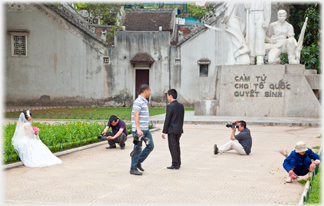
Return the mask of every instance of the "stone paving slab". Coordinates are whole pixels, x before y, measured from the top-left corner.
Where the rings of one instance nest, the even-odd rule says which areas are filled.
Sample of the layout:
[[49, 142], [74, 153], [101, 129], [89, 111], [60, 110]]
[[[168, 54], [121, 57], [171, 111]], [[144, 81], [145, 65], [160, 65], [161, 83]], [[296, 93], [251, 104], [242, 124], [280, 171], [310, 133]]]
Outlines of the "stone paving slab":
[[[322, 118], [315, 118], [293, 117], [258, 117], [236, 116], [200, 116], [194, 115], [194, 111], [185, 111], [184, 123], [189, 124], [220, 124], [225, 125], [235, 119], [240, 120], [245, 120], [250, 125], [274, 126], [299, 126], [316, 127], [320, 127], [322, 124]], [[150, 117], [150, 120], [156, 123], [163, 124], [165, 119], [165, 114], [160, 114], [162, 115], [157, 115]]]
[[[161, 139], [161, 130], [152, 133], [155, 147], [151, 154], [142, 165], [145, 170], [143, 176], [135, 176], [129, 174], [131, 159], [129, 155], [132, 149], [132, 141], [127, 140], [125, 150], [116, 149], [112, 150], [105, 149], [106, 145], [99, 146], [61, 156], [60, 157], [64, 164], [41, 168], [30, 168], [21, 166], [3, 171], [4, 183], [3, 191], [4, 203], [9, 205], [22, 204], [42, 205], [81, 204], [99, 205], [116, 204], [189, 204], [205, 205], [222, 204], [297, 204], [304, 188], [297, 181], [286, 185], [285, 180], [287, 174], [282, 167], [283, 157], [277, 150], [282, 149], [293, 150], [296, 142], [303, 140], [308, 147], [321, 146], [321, 138], [315, 138], [321, 134], [321, 128], [312, 127], [256, 126], [247, 126], [251, 130], [253, 141], [252, 153], [248, 156], [242, 156], [232, 152], [217, 155], [213, 155], [213, 147], [215, 143], [221, 145], [228, 142], [231, 130], [222, 125], [203, 125], [185, 124], [184, 133], [181, 138], [181, 147], [182, 165], [180, 170], [169, 170], [165, 168], [171, 164], [171, 158], [168, 148], [167, 140]], [[155, 126], [162, 128], [162, 123]], [[306, 176], [299, 179], [306, 179]]]

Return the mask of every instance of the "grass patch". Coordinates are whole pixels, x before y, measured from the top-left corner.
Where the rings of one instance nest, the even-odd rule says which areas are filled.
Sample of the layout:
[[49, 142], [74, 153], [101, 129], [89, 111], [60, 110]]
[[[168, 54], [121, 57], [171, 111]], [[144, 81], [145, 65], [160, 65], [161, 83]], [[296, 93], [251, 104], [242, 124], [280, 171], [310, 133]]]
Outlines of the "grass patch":
[[323, 136], [321, 135], [316, 138], [321, 138]]
[[312, 149], [320, 149], [321, 146], [314, 146], [316, 147], [312, 147]]
[[310, 195], [307, 200], [306, 203], [309, 204], [320, 204], [321, 202], [321, 167], [319, 167], [318, 172], [314, 177], [313, 180], [312, 187]]
[[[37, 110], [31, 111], [34, 119], [82, 119], [103, 120], [108, 120], [111, 115], [115, 115], [123, 120], [130, 120], [131, 116], [132, 108], [52, 108], [54, 109], [49, 109]], [[152, 116], [166, 113], [165, 108], [150, 108], [149, 110], [150, 116]], [[5, 112], [4, 114], [5, 118], [18, 118], [21, 112], [21, 111], [17, 112]]]
[[300, 185], [305, 186], [305, 185], [307, 181], [308, 180], [300, 180], [298, 181]]

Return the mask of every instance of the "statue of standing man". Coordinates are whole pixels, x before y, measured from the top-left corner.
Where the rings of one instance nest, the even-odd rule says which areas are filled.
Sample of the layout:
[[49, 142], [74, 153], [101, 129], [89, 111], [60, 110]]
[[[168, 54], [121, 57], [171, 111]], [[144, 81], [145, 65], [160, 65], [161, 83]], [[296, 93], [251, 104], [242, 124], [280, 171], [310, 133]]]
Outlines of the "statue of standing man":
[[257, 57], [257, 65], [263, 65], [264, 63], [263, 59], [265, 55], [265, 37], [268, 25], [269, 25], [271, 16], [271, 2], [264, 2], [259, 2], [244, 3], [244, 8], [247, 12], [247, 30], [246, 41], [251, 51], [249, 57], [250, 55], [250, 64], [255, 65], [255, 57]]

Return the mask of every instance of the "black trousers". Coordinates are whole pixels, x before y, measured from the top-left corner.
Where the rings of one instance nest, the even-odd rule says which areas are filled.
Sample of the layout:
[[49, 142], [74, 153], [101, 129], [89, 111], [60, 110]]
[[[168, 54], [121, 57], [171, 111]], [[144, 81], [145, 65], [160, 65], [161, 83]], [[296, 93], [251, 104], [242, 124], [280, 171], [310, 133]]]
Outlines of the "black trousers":
[[171, 154], [172, 160], [172, 165], [175, 166], [179, 166], [181, 165], [180, 150], [180, 140], [181, 134], [168, 134], [168, 141], [169, 149]]
[[[125, 142], [127, 139], [127, 135], [126, 137], [125, 133], [122, 133], [122, 134], [114, 139], [110, 140], [108, 140], [108, 144], [111, 146], [117, 146], [115, 145], [116, 143], [119, 144], [121, 146], [125, 146]], [[110, 132], [108, 132], [104, 135], [107, 136], [114, 136], [114, 134]]]

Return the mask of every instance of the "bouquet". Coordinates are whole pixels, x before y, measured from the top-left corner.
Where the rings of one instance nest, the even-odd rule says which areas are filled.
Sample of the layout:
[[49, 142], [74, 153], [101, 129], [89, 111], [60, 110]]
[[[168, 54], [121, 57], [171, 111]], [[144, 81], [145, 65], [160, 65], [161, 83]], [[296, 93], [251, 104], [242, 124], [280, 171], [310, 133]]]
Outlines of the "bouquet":
[[32, 128], [36, 135], [37, 135], [40, 130], [39, 128], [35, 127]]
[[35, 127], [32, 128], [36, 135], [39, 140], [38, 133], [40, 130], [39, 128]]

